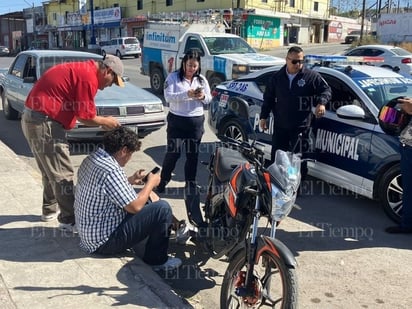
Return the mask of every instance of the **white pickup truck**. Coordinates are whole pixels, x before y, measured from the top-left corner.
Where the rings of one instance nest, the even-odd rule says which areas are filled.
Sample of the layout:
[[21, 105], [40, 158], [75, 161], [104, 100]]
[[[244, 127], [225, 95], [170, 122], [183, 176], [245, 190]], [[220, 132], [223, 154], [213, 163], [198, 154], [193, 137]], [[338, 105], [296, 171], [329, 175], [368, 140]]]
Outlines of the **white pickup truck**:
[[271, 66], [285, 63], [284, 59], [267, 55], [257, 53], [246, 41], [237, 35], [226, 33], [223, 25], [219, 24], [186, 24], [170, 22], [148, 22], [145, 29], [142, 56], [142, 66], [141, 70], [144, 75], [150, 76], [150, 82], [153, 93], [162, 94], [164, 81], [167, 74], [179, 68], [183, 57], [186, 52], [191, 49], [195, 49], [199, 50], [202, 56], [201, 61], [201, 73], [206, 76], [212, 90], [217, 85], [226, 80], [235, 79], [248, 73], [262, 69]]

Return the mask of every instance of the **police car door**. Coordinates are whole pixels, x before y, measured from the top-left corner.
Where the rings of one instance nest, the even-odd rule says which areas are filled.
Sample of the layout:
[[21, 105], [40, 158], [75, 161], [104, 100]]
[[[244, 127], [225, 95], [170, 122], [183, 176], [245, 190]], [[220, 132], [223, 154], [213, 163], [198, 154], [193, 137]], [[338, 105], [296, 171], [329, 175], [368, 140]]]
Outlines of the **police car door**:
[[[268, 120], [268, 130], [263, 131], [259, 124], [260, 119], [261, 107], [263, 103], [263, 95], [265, 91], [268, 82], [273, 74], [279, 70], [282, 66], [277, 66], [275, 69], [267, 72], [254, 79], [254, 83], [256, 88], [250, 86], [250, 90], [254, 91], [256, 90], [255, 94], [251, 94], [249, 101], [249, 113], [254, 130], [256, 140], [268, 145], [272, 145], [273, 123], [273, 115], [271, 111]], [[270, 149], [266, 147], [265, 151], [267, 154], [267, 158], [270, 159]]]
[[332, 96], [331, 101], [327, 104], [325, 116], [323, 118], [315, 120], [314, 127], [314, 132], [315, 139], [313, 143], [315, 154], [316, 162], [309, 164], [310, 174], [325, 181], [350, 190], [359, 193], [363, 186], [363, 181], [368, 169], [366, 165], [368, 161], [368, 155], [370, 150], [371, 132], [374, 126], [373, 121], [367, 117], [364, 119], [345, 119], [338, 117], [337, 112], [338, 108], [348, 105], [358, 105], [365, 110], [365, 115], [369, 113], [362, 102], [361, 95], [357, 93], [353, 81], [347, 80], [349, 84], [334, 76], [325, 73], [321, 73], [332, 89]]

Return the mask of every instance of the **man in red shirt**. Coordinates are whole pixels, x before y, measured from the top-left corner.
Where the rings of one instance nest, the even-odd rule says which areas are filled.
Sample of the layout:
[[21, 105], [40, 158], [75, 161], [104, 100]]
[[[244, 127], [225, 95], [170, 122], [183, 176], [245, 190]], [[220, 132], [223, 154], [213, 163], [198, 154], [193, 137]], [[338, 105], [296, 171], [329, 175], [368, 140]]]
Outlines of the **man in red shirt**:
[[115, 117], [103, 117], [97, 115], [94, 99], [98, 89], [102, 90], [115, 84], [123, 88], [124, 84], [121, 77], [124, 69], [121, 61], [117, 56], [107, 55], [104, 59], [99, 61], [91, 60], [83, 62], [64, 63], [54, 66], [44, 73], [41, 78], [37, 81], [26, 99], [24, 111], [22, 117], [22, 125], [23, 133], [32, 151], [42, 175], [43, 189], [43, 196], [42, 221], [50, 221], [58, 217], [60, 224], [59, 228], [62, 230], [75, 232], [74, 201], [73, 183], [74, 169], [70, 159], [69, 144], [65, 135], [65, 130], [73, 129], [77, 120], [87, 126], [100, 126], [108, 131], [121, 125]]

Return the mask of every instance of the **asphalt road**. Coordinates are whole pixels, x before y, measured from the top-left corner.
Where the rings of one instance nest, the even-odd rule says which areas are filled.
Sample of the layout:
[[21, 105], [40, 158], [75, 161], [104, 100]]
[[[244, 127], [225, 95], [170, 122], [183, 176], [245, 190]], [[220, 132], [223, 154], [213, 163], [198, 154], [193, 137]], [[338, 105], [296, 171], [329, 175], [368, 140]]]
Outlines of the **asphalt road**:
[[[392, 223], [385, 215], [377, 203], [312, 178], [305, 181], [303, 194], [298, 198], [295, 208], [289, 217], [281, 223], [277, 237], [290, 248], [298, 262], [298, 276], [300, 296], [300, 308], [391, 308], [410, 308], [412, 303], [412, 290], [410, 282], [412, 275], [412, 263], [411, 254], [412, 244], [410, 235], [389, 235], [384, 233], [384, 228]], [[195, 308], [218, 308], [221, 282], [228, 263], [223, 260], [214, 260], [191, 243], [185, 246], [171, 244], [170, 251], [183, 259], [184, 264], [180, 271], [166, 280], [176, 292], [189, 300]], [[143, 146], [140, 152], [136, 153], [126, 168], [126, 172], [130, 174], [141, 167], [149, 170], [155, 166], [161, 166], [165, 145], [165, 128], [151, 134], [142, 140]], [[36, 166], [21, 132], [19, 121], [6, 121], [0, 111], [0, 139], [30, 165]], [[168, 189], [168, 194], [163, 196], [172, 206], [174, 212], [178, 218], [186, 218], [182, 192], [183, 182], [183, 160], [180, 160]], [[144, 88], [149, 87], [148, 78], [139, 74], [140, 60], [130, 58], [123, 61], [132, 82]], [[91, 143], [72, 144], [72, 157], [74, 165], [78, 167], [86, 154], [95, 149], [98, 145]], [[215, 138], [206, 125], [200, 160], [208, 160]], [[206, 169], [200, 164], [198, 176], [201, 185], [205, 185], [207, 177]], [[348, 47], [327, 45], [322, 48], [323, 53], [336, 53], [338, 48]], [[0, 67], [6, 66], [7, 59], [0, 57]], [[286, 49], [278, 50], [278, 56], [284, 56]], [[305, 47], [306, 53], [316, 53], [309, 47]]]

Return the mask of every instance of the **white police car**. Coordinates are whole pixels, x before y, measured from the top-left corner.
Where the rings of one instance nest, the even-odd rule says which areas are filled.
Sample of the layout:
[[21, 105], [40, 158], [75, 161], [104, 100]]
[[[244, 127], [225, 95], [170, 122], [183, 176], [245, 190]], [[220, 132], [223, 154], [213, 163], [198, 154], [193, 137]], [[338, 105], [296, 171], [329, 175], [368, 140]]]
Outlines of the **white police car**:
[[[311, 140], [316, 162], [309, 162], [309, 174], [315, 177], [372, 199], [379, 200], [387, 214], [395, 221], [399, 221], [402, 208], [402, 186], [399, 161], [400, 161], [399, 142], [397, 137], [385, 134], [379, 126], [377, 117], [380, 108], [392, 99], [401, 96], [412, 96], [412, 79], [383, 68], [358, 64], [364, 62], [383, 61], [377, 57], [320, 56], [308, 55], [305, 59], [312, 64], [312, 68], [320, 73], [332, 89], [332, 100], [327, 104], [325, 116], [316, 122], [316, 129]], [[215, 88], [209, 110], [209, 125], [216, 135], [225, 135], [239, 140], [254, 139], [265, 144], [265, 153], [270, 157], [271, 132], [261, 130], [259, 126], [259, 116], [267, 80], [273, 72], [279, 70], [281, 66], [276, 66], [253, 73], [236, 80], [224, 82]]]

